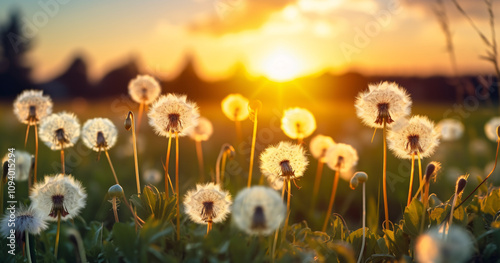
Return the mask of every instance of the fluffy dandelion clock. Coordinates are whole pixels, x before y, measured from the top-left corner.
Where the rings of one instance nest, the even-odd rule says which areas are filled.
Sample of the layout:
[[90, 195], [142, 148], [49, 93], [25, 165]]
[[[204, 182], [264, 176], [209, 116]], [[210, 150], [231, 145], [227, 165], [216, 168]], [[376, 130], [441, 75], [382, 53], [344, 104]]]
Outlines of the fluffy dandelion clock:
[[109, 119], [105, 118], [95, 118], [86, 121], [82, 129], [82, 139], [85, 145], [89, 148], [97, 152], [105, 151], [108, 150], [114, 146], [117, 140], [117, 136], [118, 132], [115, 126]]
[[249, 114], [248, 108], [249, 100], [244, 97], [240, 94], [230, 94], [223, 99], [221, 104], [222, 110], [226, 117], [233, 121], [242, 121], [248, 118]]
[[53, 176], [45, 176], [45, 180], [34, 185], [30, 197], [34, 209], [39, 213], [54, 221], [58, 219], [58, 215], [63, 220], [71, 219], [78, 215], [81, 210], [85, 207], [87, 194], [79, 181], [75, 180], [71, 175], [58, 174]]
[[281, 120], [281, 128], [286, 135], [290, 138], [295, 139], [302, 139], [307, 137], [311, 135], [315, 131], [316, 127], [316, 122], [314, 117], [312, 113], [306, 109], [300, 108], [292, 108], [285, 110], [284, 114]]
[[357, 115], [366, 126], [377, 128], [382, 128], [385, 120], [386, 125], [391, 125], [394, 121], [407, 116], [411, 113], [411, 107], [412, 103], [410, 98], [406, 91], [395, 83], [387, 82], [383, 82], [376, 84], [370, 84], [368, 91], [361, 92], [356, 99], [355, 106]]
[[[22, 237], [25, 231], [31, 234], [38, 234], [47, 228], [47, 224], [45, 220], [46, 217], [38, 213], [34, 210], [32, 206], [28, 207], [22, 205], [16, 209], [14, 221], [10, 221], [9, 215], [4, 216], [1, 221], [1, 232], [4, 237], [9, 235], [12, 228], [16, 231], [16, 236]], [[14, 224], [8, 224], [13, 222]]]
[[[358, 159], [358, 155], [356, 150], [350, 145], [341, 143], [337, 143], [328, 149], [325, 159], [328, 166], [333, 170], [338, 170], [344, 174], [349, 171], [357, 165]], [[350, 174], [347, 179], [347, 176], [345, 180], [350, 180]]]
[[130, 81], [128, 87], [129, 94], [134, 101], [138, 103], [146, 104], [147, 105], [152, 103], [159, 96], [161, 92], [161, 88], [157, 80], [151, 76], [147, 75], [139, 75]]
[[392, 130], [389, 131], [388, 136], [389, 147], [398, 158], [405, 159], [411, 159], [413, 154], [414, 156], [420, 155], [421, 158], [425, 158], [432, 155], [439, 144], [439, 132], [434, 128], [434, 123], [424, 116], [419, 116], [417, 115], [408, 120], [406, 119], [402, 119], [395, 124]]
[[461, 138], [464, 132], [464, 125], [459, 121], [454, 119], [448, 118], [450, 119], [444, 119], [440, 121], [437, 125], [437, 129], [440, 133], [440, 138], [444, 141], [453, 141], [457, 140]]
[[[27, 152], [18, 150], [14, 150], [15, 162], [15, 169], [13, 170], [14, 174], [14, 180], [20, 182], [25, 181], [29, 178], [29, 174], [32, 166], [32, 155]], [[12, 158], [9, 158], [9, 154], [6, 154], [2, 160], [2, 164], [6, 162]]]
[[52, 113], [52, 100], [47, 96], [43, 96], [43, 91], [39, 90], [26, 90], [19, 95], [14, 102], [14, 113], [20, 122], [25, 124], [32, 125], [38, 124], [40, 120]]
[[497, 127], [500, 126], [500, 117], [493, 117], [486, 123], [484, 127], [485, 133], [488, 139], [489, 139], [496, 142], [498, 139], [497, 131]]
[[53, 150], [60, 150], [66, 148], [71, 147], [75, 144], [78, 139], [80, 135], [80, 124], [76, 116], [71, 113], [62, 112], [58, 113], [52, 114], [42, 120], [40, 127], [40, 138], [47, 146]]
[[183, 95], [169, 94], [165, 96], [162, 96], [153, 104], [149, 113], [148, 112], [150, 126], [151, 125], [157, 134], [161, 136], [169, 137], [176, 133], [181, 136], [184, 136], [188, 130], [197, 125], [199, 114], [198, 108], [196, 104], [187, 100], [187, 96]]
[[196, 141], [206, 141], [210, 138], [213, 133], [213, 127], [212, 123], [208, 119], [204, 117], [200, 117], [196, 126], [189, 130], [189, 134], [190, 138]]
[[303, 176], [308, 164], [308, 160], [305, 154], [305, 151], [302, 146], [288, 142], [282, 142], [277, 145], [268, 147], [260, 154], [261, 165], [260, 163], [261, 172], [267, 177], [270, 182], [274, 182], [277, 180], [282, 180], [286, 178], [292, 180], [297, 178]]
[[330, 137], [319, 134], [312, 138], [310, 142], [310, 151], [313, 157], [323, 162], [327, 161], [326, 160], [325, 157], [327, 152], [329, 148], [335, 144], [334, 140]]
[[243, 231], [252, 235], [268, 235], [278, 228], [285, 219], [286, 207], [280, 195], [275, 191], [270, 188], [261, 186], [256, 186], [244, 189], [237, 195], [232, 206], [232, 218], [236, 225]]
[[184, 200], [185, 212], [193, 222], [200, 224], [205, 224], [218, 223], [224, 221], [227, 217], [230, 211], [229, 209], [232, 202], [229, 192], [222, 190], [217, 184], [209, 183], [204, 185], [198, 184], [194, 190], [190, 190], [185, 196]]
[[468, 262], [473, 253], [474, 243], [468, 232], [460, 227], [452, 225], [449, 230], [447, 236], [443, 235], [443, 232], [437, 228], [433, 228], [426, 233], [419, 236], [417, 240], [415, 249], [416, 251], [415, 255], [418, 262], [428, 262], [455, 263]]

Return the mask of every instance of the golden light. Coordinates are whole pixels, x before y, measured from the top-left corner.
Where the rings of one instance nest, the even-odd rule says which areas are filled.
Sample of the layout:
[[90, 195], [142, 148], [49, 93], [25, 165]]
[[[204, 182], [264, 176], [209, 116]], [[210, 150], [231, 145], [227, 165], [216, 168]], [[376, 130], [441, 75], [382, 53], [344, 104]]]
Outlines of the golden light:
[[272, 81], [280, 82], [284, 82], [292, 80], [298, 76], [303, 73], [303, 67], [300, 59], [292, 52], [288, 50], [284, 49], [279, 49], [272, 52], [266, 57], [264, 59], [262, 65], [262, 73]]

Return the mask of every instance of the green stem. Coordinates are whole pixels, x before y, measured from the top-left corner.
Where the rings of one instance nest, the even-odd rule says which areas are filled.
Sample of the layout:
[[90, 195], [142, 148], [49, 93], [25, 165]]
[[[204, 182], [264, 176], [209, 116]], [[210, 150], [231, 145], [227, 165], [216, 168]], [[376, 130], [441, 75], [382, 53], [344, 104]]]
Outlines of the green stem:
[[26, 251], [28, 263], [31, 263], [32, 262], [31, 255], [30, 247], [29, 236], [29, 232], [27, 231], [25, 231], [25, 241], [26, 247], [27, 253]]

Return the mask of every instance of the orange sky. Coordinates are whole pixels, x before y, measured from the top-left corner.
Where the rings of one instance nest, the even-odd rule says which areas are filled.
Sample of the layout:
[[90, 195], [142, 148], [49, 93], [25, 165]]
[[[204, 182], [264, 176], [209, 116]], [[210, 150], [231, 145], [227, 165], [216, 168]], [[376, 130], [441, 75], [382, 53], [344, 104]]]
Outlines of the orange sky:
[[[123, 1], [113, 0], [104, 2], [95, 0], [84, 1], [66, 0], [66, 4], [58, 4], [63, 0], [42, 0], [46, 5], [7, 0], [0, 4], [0, 21], [5, 21], [9, 10], [16, 5], [23, 11], [23, 23], [35, 25], [34, 48], [29, 57], [34, 66], [34, 76], [39, 82], [52, 78], [66, 68], [76, 54], [83, 54], [89, 63], [92, 79], [98, 79], [110, 68], [131, 58], [137, 58], [143, 71], [167, 78], [175, 77], [187, 53], [195, 57], [198, 71], [203, 78], [216, 79], [226, 77], [235, 63], [241, 60], [253, 76], [264, 75], [279, 80], [325, 71], [340, 73], [351, 70], [356, 70], [369, 74], [433, 75], [450, 73], [450, 64], [445, 48], [444, 36], [431, 9], [435, 1], [365, 0], [176, 0]], [[459, 71], [463, 73], [486, 73], [491, 71], [491, 65], [479, 58], [485, 48], [477, 35], [465, 19], [461, 17], [453, 6], [447, 5], [457, 56]], [[461, 0], [465, 8], [470, 11], [479, 27], [488, 37], [487, 12], [481, 1]], [[37, 21], [42, 13], [48, 14], [47, 21]], [[500, 8], [495, 6], [495, 11], [499, 14]]]

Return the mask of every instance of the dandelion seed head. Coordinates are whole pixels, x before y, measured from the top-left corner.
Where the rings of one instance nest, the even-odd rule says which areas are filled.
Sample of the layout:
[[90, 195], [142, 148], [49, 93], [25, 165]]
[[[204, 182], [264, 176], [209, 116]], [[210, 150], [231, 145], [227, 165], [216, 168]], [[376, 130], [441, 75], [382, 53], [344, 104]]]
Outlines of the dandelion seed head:
[[493, 117], [486, 123], [484, 127], [485, 133], [488, 139], [495, 142], [498, 140], [497, 131], [497, 127], [500, 126], [500, 117]]
[[77, 141], [80, 135], [80, 124], [78, 119], [75, 115], [71, 113], [62, 112], [52, 114], [45, 118], [41, 121], [40, 130], [40, 138], [47, 146], [53, 150], [60, 150], [66, 148], [72, 147]]
[[324, 163], [326, 161], [325, 157], [327, 152], [329, 148], [335, 144], [334, 140], [330, 137], [319, 134], [312, 138], [310, 142], [310, 151], [313, 157]]
[[226, 117], [233, 121], [242, 121], [248, 118], [249, 114], [248, 108], [249, 100], [244, 97], [240, 94], [230, 94], [223, 99], [221, 103], [222, 110]]
[[388, 133], [388, 143], [389, 147], [398, 158], [403, 159], [411, 159], [413, 154], [415, 154], [415, 158], [419, 152], [422, 159], [431, 156], [434, 152], [439, 144], [439, 132], [434, 128], [434, 123], [424, 116], [415, 115], [409, 119], [400, 119], [392, 128]]
[[82, 129], [82, 139], [84, 143], [88, 148], [93, 150], [97, 152], [108, 150], [114, 146], [117, 140], [118, 133], [116, 128], [114, 124], [107, 118], [95, 118], [86, 121]]
[[356, 99], [355, 106], [357, 115], [366, 126], [377, 128], [382, 128], [384, 120], [389, 127], [395, 121], [403, 117], [408, 116], [411, 112], [411, 107], [412, 103], [410, 97], [404, 89], [394, 82], [381, 82], [377, 84], [369, 84], [369, 87], [368, 91], [360, 92]]
[[[15, 169], [13, 170], [14, 174], [14, 180], [18, 182], [22, 182], [27, 180], [28, 179], [32, 164], [32, 159], [31, 155], [27, 152], [19, 150], [15, 150], [14, 152], [15, 160]], [[9, 157], [9, 153], [8, 153], [3, 157], [2, 162], [2, 164], [6, 162], [10, 159]]]
[[212, 123], [208, 119], [204, 117], [200, 117], [198, 120], [198, 124], [188, 131], [190, 138], [196, 141], [206, 141], [210, 138], [213, 133], [213, 127]]
[[464, 132], [464, 126], [460, 121], [453, 119], [448, 118], [450, 119], [444, 119], [440, 121], [437, 125], [437, 130], [438, 130], [440, 134], [440, 138], [444, 141], [453, 141], [457, 140], [461, 138]]
[[187, 97], [184, 95], [168, 94], [162, 96], [153, 104], [149, 113], [148, 114], [150, 124], [158, 135], [167, 137], [172, 136], [177, 132], [179, 136], [185, 136], [190, 129], [198, 124], [199, 113], [197, 105], [193, 102], [187, 101]]
[[291, 108], [284, 111], [284, 114], [281, 120], [281, 128], [286, 135], [290, 138], [295, 139], [302, 139], [310, 136], [316, 129], [316, 122], [314, 117], [312, 113], [306, 109], [295, 107], [297, 108]]
[[13, 105], [14, 109], [14, 113], [20, 122], [25, 124], [32, 125], [38, 124], [42, 119], [52, 113], [52, 101], [49, 96], [43, 96], [43, 91], [39, 90], [25, 90], [16, 98]]
[[209, 183], [204, 185], [200, 184], [196, 184], [196, 189], [191, 190], [185, 195], [184, 200], [185, 212], [193, 222], [200, 224], [206, 224], [209, 222], [218, 223], [224, 221], [230, 213], [231, 197], [228, 191], [222, 190], [219, 185]]
[[435, 227], [431, 229], [424, 234], [420, 235], [417, 240], [415, 249], [416, 255], [417, 262], [431, 262], [454, 263], [468, 262], [473, 253], [474, 245], [469, 233], [460, 227], [453, 225], [450, 226], [447, 237], [444, 236], [443, 231]]
[[130, 81], [128, 87], [129, 94], [134, 101], [138, 103], [143, 103], [147, 105], [151, 104], [161, 93], [161, 88], [157, 80], [151, 76], [147, 75], [139, 75]]
[[14, 221], [10, 221], [10, 217], [9, 214], [4, 215], [0, 222], [1, 226], [1, 232], [3, 237], [10, 235], [10, 230], [14, 229], [17, 237], [18, 233], [21, 237], [24, 232], [36, 235], [47, 228], [47, 224], [45, 216], [38, 213], [34, 210], [32, 206], [28, 207], [22, 205], [16, 209]]
[[260, 186], [252, 186], [254, 187], [244, 189], [238, 193], [232, 206], [232, 218], [239, 229], [251, 235], [269, 235], [278, 228], [285, 218], [286, 211], [286, 207], [279, 194], [271, 188]]
[[48, 220], [56, 221], [58, 212], [61, 216], [61, 220], [71, 219], [77, 216], [81, 210], [85, 207], [87, 195], [80, 182], [76, 180], [70, 175], [57, 174], [53, 176], [45, 176], [43, 182], [39, 182], [34, 185], [30, 195], [33, 208], [39, 213], [48, 217]]
[[338, 170], [342, 173], [342, 177], [347, 180], [351, 180], [350, 175], [347, 177], [346, 171], [347, 172], [351, 171], [357, 164], [358, 160], [358, 155], [356, 150], [350, 145], [342, 143], [336, 143], [328, 149], [325, 157], [328, 167], [333, 170]]
[[305, 154], [305, 151], [301, 145], [294, 144], [282, 141], [277, 145], [268, 147], [260, 154], [260, 168], [262, 173], [267, 177], [270, 182], [275, 182], [275, 180], [282, 180], [287, 178], [292, 180], [303, 176], [309, 162]]
[[159, 170], [155, 169], [148, 169], [141, 173], [143, 180], [146, 184], [151, 184], [155, 185], [159, 183], [163, 178], [162, 179], [162, 175]]

